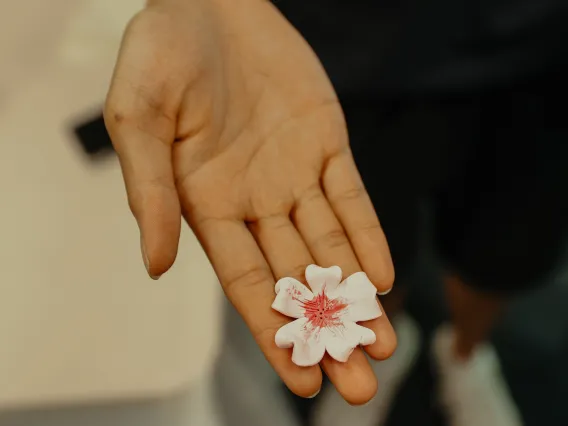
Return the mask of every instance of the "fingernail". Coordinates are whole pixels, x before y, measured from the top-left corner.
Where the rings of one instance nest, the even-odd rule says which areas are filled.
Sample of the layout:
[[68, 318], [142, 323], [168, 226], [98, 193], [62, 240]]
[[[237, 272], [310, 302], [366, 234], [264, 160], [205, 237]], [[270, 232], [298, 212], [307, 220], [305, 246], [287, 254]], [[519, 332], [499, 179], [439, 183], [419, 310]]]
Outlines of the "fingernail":
[[380, 296], [385, 296], [389, 294], [392, 290], [392, 287], [386, 291], [382, 292], [381, 292], [376, 293]]
[[140, 245], [144, 264], [148, 274], [152, 280], [157, 280], [161, 277], [158, 275], [152, 275], [150, 272], [149, 260], [147, 255], [146, 252], [145, 245], [141, 234], [140, 239]]
[[314, 398], [320, 393], [321, 389], [320, 387], [316, 393], [311, 396], [307, 397], [307, 399], [312, 399]]

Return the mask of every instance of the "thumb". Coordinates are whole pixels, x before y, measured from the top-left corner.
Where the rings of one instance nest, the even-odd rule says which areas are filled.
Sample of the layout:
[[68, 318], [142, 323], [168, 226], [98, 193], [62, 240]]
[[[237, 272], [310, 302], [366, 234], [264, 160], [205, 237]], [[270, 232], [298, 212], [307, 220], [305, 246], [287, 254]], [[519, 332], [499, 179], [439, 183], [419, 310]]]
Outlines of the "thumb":
[[172, 145], [175, 137], [176, 121], [176, 112], [160, 98], [165, 94], [152, 84], [142, 83], [141, 76], [129, 71], [130, 67], [122, 67], [119, 60], [105, 107], [105, 122], [114, 146], [118, 154], [126, 187], [130, 207], [140, 229], [142, 255], [148, 274], [156, 280], [171, 267], [177, 255], [181, 223], [180, 205], [175, 183], [172, 162]]

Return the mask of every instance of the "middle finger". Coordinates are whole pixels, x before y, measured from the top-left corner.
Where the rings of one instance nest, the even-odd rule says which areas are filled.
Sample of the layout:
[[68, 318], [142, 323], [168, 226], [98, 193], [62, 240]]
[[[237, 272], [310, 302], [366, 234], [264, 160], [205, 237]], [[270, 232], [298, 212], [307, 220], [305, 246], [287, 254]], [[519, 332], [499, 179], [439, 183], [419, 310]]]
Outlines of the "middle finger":
[[[289, 218], [280, 216], [262, 219], [248, 226], [257, 240], [276, 278], [293, 277], [306, 284], [305, 271], [307, 265], [313, 263], [313, 259], [301, 236], [298, 232]], [[367, 402], [375, 395], [377, 387], [376, 379], [372, 370], [362, 351], [358, 347], [346, 363], [336, 361], [326, 354], [321, 362], [321, 365], [331, 381], [345, 400], [352, 404], [362, 404]]]
[[[319, 186], [314, 186], [299, 201], [293, 213], [293, 219], [300, 233], [306, 242], [312, 255], [317, 263], [322, 266], [338, 265], [342, 267], [344, 279], [354, 273], [362, 270], [354, 251], [346, 234], [324, 194]], [[396, 337], [393, 329], [383, 309], [383, 316], [362, 324], [373, 330], [377, 338], [375, 343], [364, 348], [374, 359], [386, 359], [393, 353], [396, 347]], [[330, 367], [335, 371], [348, 370], [351, 366], [347, 364], [332, 362], [327, 369], [324, 365], [324, 369], [328, 375]], [[357, 365], [361, 366], [364, 364], [357, 359], [366, 360], [362, 350], [358, 348], [352, 355], [350, 359], [357, 361]], [[369, 364], [365, 362], [365, 368]]]

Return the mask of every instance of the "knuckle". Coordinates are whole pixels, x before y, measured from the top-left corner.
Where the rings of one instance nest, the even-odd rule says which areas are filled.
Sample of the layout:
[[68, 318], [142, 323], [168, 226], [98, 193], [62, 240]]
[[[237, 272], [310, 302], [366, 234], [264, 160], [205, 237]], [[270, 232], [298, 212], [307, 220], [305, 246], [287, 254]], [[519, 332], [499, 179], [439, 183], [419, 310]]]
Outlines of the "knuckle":
[[294, 278], [303, 283], [306, 283], [305, 274], [305, 272], [309, 264], [305, 263], [301, 263], [290, 268], [287, 271], [286, 277], [290, 277]]
[[121, 143], [117, 145], [115, 142], [127, 139], [134, 143], [134, 141], [139, 140], [135, 135], [142, 135], [146, 138], [158, 141], [170, 147], [173, 142], [175, 137], [175, 120], [162, 110], [160, 101], [156, 99], [151, 99], [151, 95], [145, 95], [145, 90], [141, 89], [133, 89], [135, 102], [129, 107], [124, 106], [114, 99], [114, 95], [110, 95], [105, 105], [103, 113], [106, 128], [120, 156], [121, 153]]
[[381, 241], [384, 237], [384, 233], [381, 225], [376, 217], [366, 220], [364, 219], [357, 223], [353, 224], [354, 232], [353, 230], [354, 238], [358, 241], [363, 241], [367, 244], [370, 244], [380, 250], [381, 245]]
[[138, 117], [142, 117], [146, 119], [150, 119], [163, 118], [171, 122], [173, 119], [171, 112], [171, 108], [167, 105], [165, 94], [167, 93], [166, 83], [162, 83], [156, 82], [151, 85], [145, 84], [139, 84], [133, 88], [134, 94], [137, 100], [137, 108], [135, 112]]
[[295, 205], [292, 210], [292, 216], [296, 216], [300, 210], [302, 210], [304, 207], [314, 203], [314, 202], [318, 202], [325, 198], [325, 197], [319, 185], [319, 181], [311, 184], [306, 188], [300, 192], [296, 198], [297, 200]]
[[253, 291], [260, 287], [270, 286], [273, 280], [271, 273], [267, 268], [261, 267], [254, 267], [248, 269], [237, 275], [227, 280], [224, 285], [227, 296], [232, 300], [238, 299], [240, 294]]
[[128, 192], [128, 204], [132, 213], [136, 216], [149, 206], [157, 211], [161, 211], [167, 209], [171, 195], [177, 196], [177, 190], [172, 180], [167, 175], [160, 175], [148, 178], [144, 180], [137, 181], [135, 186], [132, 186]]
[[356, 186], [358, 187], [353, 187], [348, 189], [337, 195], [336, 200], [339, 201], [347, 201], [358, 200], [362, 198], [366, 197], [367, 194], [365, 188], [362, 186]]
[[280, 214], [266, 216], [260, 218], [257, 222], [260, 227], [272, 232], [277, 231], [289, 230], [292, 225], [287, 216]]
[[322, 235], [314, 244], [316, 247], [320, 247], [320, 246], [331, 249], [336, 248], [341, 248], [349, 245], [349, 241], [345, 233], [342, 229], [337, 228], [329, 231]]
[[315, 201], [325, 197], [319, 185], [319, 183], [313, 183], [305, 190], [302, 197], [304, 201], [308, 203], [314, 201]]
[[120, 125], [130, 124], [134, 124], [141, 127], [149, 122], [154, 122], [158, 119], [164, 119], [171, 123], [176, 121], [172, 114], [172, 108], [168, 105], [163, 91], [160, 85], [156, 83], [156, 87], [143, 84], [134, 84], [121, 88], [112, 89], [107, 98], [104, 108], [103, 113], [107, 126], [116, 127]]
[[140, 113], [137, 109], [123, 105], [125, 102], [119, 100], [121, 89], [111, 89], [104, 106], [103, 113], [104, 122], [109, 134], [113, 140], [122, 133], [124, 129], [138, 128], [139, 127], [138, 123], [141, 121], [139, 117]]
[[106, 128], [110, 133], [114, 133], [115, 129], [122, 123], [124, 122], [125, 117], [125, 113], [117, 108], [116, 103], [112, 94], [109, 94], [103, 110], [103, 116]]
[[378, 233], [382, 234], [383, 232], [382, 228], [378, 220], [375, 220], [371, 221], [363, 222], [359, 228], [359, 232], [363, 234], [367, 234], [376, 235]]
[[279, 329], [283, 324], [279, 324], [281, 325], [273, 326], [263, 327], [256, 331], [251, 331], [254, 339], [262, 350], [269, 347], [274, 346], [275, 336]]

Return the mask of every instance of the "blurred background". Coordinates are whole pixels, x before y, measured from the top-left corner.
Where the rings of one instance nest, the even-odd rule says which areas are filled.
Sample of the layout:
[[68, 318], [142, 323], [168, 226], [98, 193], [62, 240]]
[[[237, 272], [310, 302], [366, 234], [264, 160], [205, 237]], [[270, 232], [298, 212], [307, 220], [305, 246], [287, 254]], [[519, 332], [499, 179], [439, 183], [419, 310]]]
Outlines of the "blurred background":
[[105, 98], [125, 23], [143, 6], [143, 1], [85, 0], [24, 1], [4, 0], [0, 4], [0, 201], [0, 263], [4, 272], [0, 284], [0, 420], [1, 426], [125, 425], [210, 425], [202, 396], [209, 392], [206, 377], [217, 349], [219, 287], [211, 267], [191, 232], [183, 231], [179, 264], [158, 284], [148, 279], [139, 255], [138, 230], [128, 211], [118, 163], [114, 156], [93, 157], [84, 150], [75, 130], [99, 115]]
[[[138, 0], [31, 0], [26, 2], [0, 1], [0, 247], [0, 426], [257, 426], [245, 417], [252, 411], [265, 412], [268, 420], [275, 416], [275, 406], [301, 426], [312, 415], [314, 401], [296, 399], [281, 389], [282, 400], [254, 389], [242, 380], [245, 367], [236, 362], [230, 350], [219, 351], [223, 327], [238, 327], [230, 314], [223, 317], [223, 302], [214, 273], [191, 231], [184, 229], [177, 264], [158, 284], [147, 278], [137, 249], [138, 231], [128, 211], [118, 163], [108, 145], [99, 117], [125, 23], [144, 3]], [[527, 426], [568, 425], [563, 395], [568, 387], [568, 331], [568, 251], [563, 266], [550, 275], [542, 286], [514, 301], [495, 331], [494, 339], [511, 392]], [[426, 229], [414, 274], [419, 285], [410, 293], [409, 308], [427, 338], [447, 316], [440, 277], [440, 263], [429, 248], [430, 233]], [[432, 390], [434, 386], [426, 344], [390, 410], [389, 425], [442, 424], [433, 406]], [[226, 418], [227, 406], [241, 404], [242, 417]], [[227, 396], [232, 385], [247, 402], [243, 405]]]

